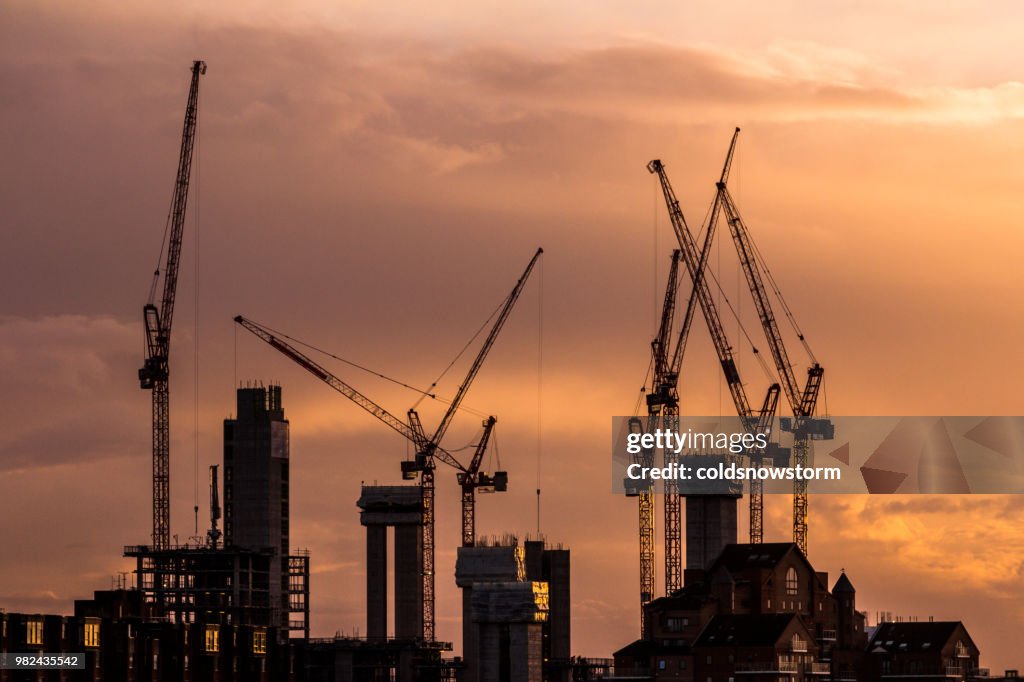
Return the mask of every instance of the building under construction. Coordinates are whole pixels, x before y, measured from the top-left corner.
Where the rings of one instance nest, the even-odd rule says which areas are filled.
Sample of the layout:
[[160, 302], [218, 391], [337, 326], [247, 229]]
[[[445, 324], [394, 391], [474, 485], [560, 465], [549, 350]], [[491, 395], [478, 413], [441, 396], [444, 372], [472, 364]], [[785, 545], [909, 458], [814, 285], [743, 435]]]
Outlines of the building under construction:
[[[280, 386], [238, 388], [236, 417], [224, 421], [224, 464], [225, 531], [222, 545], [216, 523], [219, 512], [215, 504], [211, 505], [211, 525], [206, 541], [160, 549], [152, 546], [127, 546], [124, 555], [136, 559], [138, 587], [147, 602], [154, 605], [170, 622], [252, 625], [272, 628], [283, 637], [287, 634], [309, 638], [309, 553], [289, 551], [289, 450], [288, 423], [284, 416]], [[216, 479], [211, 487], [211, 501], [216, 499]]]

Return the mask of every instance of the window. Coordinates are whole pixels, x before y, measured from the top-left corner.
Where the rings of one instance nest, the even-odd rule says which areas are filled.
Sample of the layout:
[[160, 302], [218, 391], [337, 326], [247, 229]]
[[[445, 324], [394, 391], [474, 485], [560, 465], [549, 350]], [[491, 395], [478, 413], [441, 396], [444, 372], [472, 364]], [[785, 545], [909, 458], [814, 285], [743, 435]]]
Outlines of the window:
[[796, 652], [807, 652], [807, 642], [802, 639], [798, 634], [794, 634], [791, 641], [791, 651]]
[[209, 653], [219, 652], [219, 627], [216, 625], [207, 625], [205, 628], [205, 651]]
[[27, 630], [26, 635], [26, 643], [30, 645], [43, 645], [43, 622], [42, 618], [31, 618], [26, 623]]
[[666, 620], [666, 629], [671, 632], [679, 632], [689, 625], [688, 618], [682, 617], [668, 617]]
[[252, 649], [254, 654], [266, 654], [267, 648], [267, 633], [265, 628], [256, 628], [253, 633]]
[[796, 569], [793, 566], [787, 569], [785, 582], [786, 592], [787, 595], [798, 595], [798, 578]]
[[664, 659], [660, 659], [658, 663], [659, 670], [665, 670], [666, 668], [666, 662]]
[[90, 648], [95, 648], [100, 646], [100, 620], [87, 619], [84, 625], [84, 633], [83, 642], [85, 647]]

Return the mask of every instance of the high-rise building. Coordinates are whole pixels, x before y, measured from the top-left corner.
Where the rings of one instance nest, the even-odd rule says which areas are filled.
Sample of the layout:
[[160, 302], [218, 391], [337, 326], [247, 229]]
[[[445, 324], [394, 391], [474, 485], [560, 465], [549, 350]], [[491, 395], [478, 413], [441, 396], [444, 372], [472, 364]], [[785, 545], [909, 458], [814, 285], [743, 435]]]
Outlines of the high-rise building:
[[286, 632], [288, 628], [289, 556], [289, 424], [284, 415], [280, 385], [238, 388], [236, 418], [224, 420], [224, 520], [225, 546], [256, 551], [270, 551], [272, 555], [269, 580], [271, 622]]

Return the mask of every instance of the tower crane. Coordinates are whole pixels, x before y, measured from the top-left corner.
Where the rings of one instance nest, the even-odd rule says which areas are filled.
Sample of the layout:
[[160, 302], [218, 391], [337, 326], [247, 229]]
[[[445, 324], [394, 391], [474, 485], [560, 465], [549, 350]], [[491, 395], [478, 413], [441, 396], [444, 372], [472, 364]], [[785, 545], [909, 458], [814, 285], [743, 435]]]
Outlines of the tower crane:
[[[780, 386], [776, 383], [769, 387], [760, 411], [755, 412], [751, 407], [714, 299], [704, 274], [720, 211], [720, 195], [716, 194], [710, 213], [703, 247], [699, 252], [661, 160], [651, 160], [647, 167], [649, 172], [658, 175], [670, 218], [685, 264], [693, 282], [694, 294], [705, 318], [731, 397], [745, 429], [752, 434], [768, 433], [777, 408]], [[750, 495], [750, 543], [757, 544], [763, 542], [763, 489], [759, 481], [752, 481]], [[737, 127], [731, 142], [720, 178], [721, 183], [727, 180], [732, 164], [739, 129]]]
[[492, 476], [480, 471], [481, 462], [496, 422], [493, 416], [484, 423], [484, 431], [469, 466], [465, 466], [439, 445], [461, 403], [513, 308], [543, 250], [538, 249], [499, 311], [488, 335], [434, 434], [428, 438], [415, 408], [408, 410], [407, 421], [401, 420], [314, 361], [271, 330], [241, 316], [235, 317], [235, 322], [282, 353], [413, 443], [417, 453], [412, 461], [402, 462], [402, 478], [411, 479], [419, 475], [423, 503], [423, 639], [433, 642], [435, 633], [434, 564], [434, 471], [436, 458], [456, 469], [461, 491], [463, 516], [463, 544], [473, 544], [474, 538], [468, 535], [475, 533], [475, 489], [501, 491], [507, 490], [507, 473], [499, 471]]
[[[543, 248], [538, 248], [499, 311], [489, 333], [433, 435], [424, 441], [424, 433], [417, 416], [415, 420], [418, 443], [418, 450], [412, 462], [403, 462], [402, 469], [403, 477], [409, 478], [419, 472], [423, 496], [423, 550], [424, 562], [423, 585], [423, 610], [424, 636], [427, 641], [432, 641], [434, 637], [435, 594], [434, 585], [434, 454], [461, 403], [509, 316], [529, 278], [537, 261], [543, 253]], [[475, 505], [463, 495], [463, 512], [474, 510]], [[463, 525], [463, 542], [468, 524], [464, 518]], [[489, 428], [481, 441], [486, 441], [490, 433]]]
[[[335, 375], [273, 331], [241, 316], [235, 316], [235, 322], [302, 367], [336, 391], [355, 403], [414, 444], [418, 450], [426, 440], [415, 409], [408, 411], [408, 421], [403, 421]], [[479, 471], [474, 477], [469, 467], [465, 467], [449, 452], [435, 444], [432, 450], [432, 457], [440, 460], [473, 482], [481, 478]], [[466, 506], [464, 492], [463, 527], [475, 525], [472, 517], [475, 512], [474, 505]], [[485, 447], [495, 420], [492, 416], [480, 441]], [[428, 494], [432, 503], [433, 491], [431, 475], [429, 488], [422, 489], [425, 500]], [[503, 478], [507, 488], [507, 473], [495, 472], [493, 479]], [[404, 473], [406, 462], [403, 462], [403, 477], [411, 478]], [[424, 548], [424, 560], [428, 556]], [[432, 524], [433, 518], [432, 514], [429, 519]], [[464, 517], [468, 513], [471, 518]]]
[[153, 470], [152, 501], [153, 505], [152, 536], [153, 549], [164, 550], [170, 546], [169, 469], [170, 430], [169, 391], [169, 355], [173, 316], [194, 145], [196, 136], [199, 77], [206, 73], [206, 63], [198, 60], [193, 62], [176, 179], [165, 235], [166, 243], [162, 245], [161, 256], [166, 251], [166, 261], [162, 270], [163, 286], [160, 304], [156, 304], [156, 292], [161, 279], [161, 269], [158, 265], [153, 277], [148, 300], [143, 309], [146, 354], [143, 366], [138, 373], [141, 388], [152, 391], [152, 450]]
[[[638, 525], [640, 578], [641, 631], [645, 637], [648, 633], [648, 623], [643, 607], [655, 597], [656, 585], [655, 559], [656, 555], [655, 528], [655, 500], [652, 483], [648, 480], [640, 483], [626, 479], [626, 495], [638, 497]], [[659, 400], [652, 400], [662, 389], [665, 383], [664, 375], [667, 370], [671, 329], [674, 317], [678, 280], [679, 251], [675, 250], [672, 255], [658, 332], [651, 344], [652, 358], [651, 392], [647, 395], [648, 411], [647, 432], [652, 432], [660, 416], [664, 402]], [[644, 448], [634, 456], [634, 462], [646, 467], [654, 466], [654, 448]], [[669, 509], [672, 503], [668, 499], [670, 492], [666, 490], [665, 510], [666, 524], [666, 552], [670, 554], [669, 543]], [[629, 419], [629, 430], [637, 434], [643, 431], [639, 416]], [[675, 527], [675, 537], [679, 538], [678, 522]], [[678, 507], [678, 495], [674, 501]]]
[[464, 471], [457, 472], [457, 480], [462, 490], [462, 546], [471, 547], [475, 545], [475, 492], [505, 492], [507, 488], [507, 471], [497, 471], [492, 475], [481, 470], [482, 459], [487, 449], [497, 417], [491, 416], [484, 422], [482, 435], [476, 446], [473, 456]]
[[[799, 386], [772, 308], [761, 271], [763, 260], [754, 243], [723, 177], [717, 185], [717, 195], [723, 207], [728, 225], [778, 373], [794, 417], [794, 421], [783, 420], [783, 429], [794, 431], [793, 460], [795, 466], [807, 466], [810, 454], [811, 440], [831, 437], [832, 427], [828, 419], [813, 419], [824, 373], [824, 369], [816, 360], [784, 300], [780, 299], [811, 359], [812, 364], [807, 371], [807, 380], [802, 390]], [[806, 556], [808, 549], [808, 513], [807, 480], [795, 479], [793, 497], [793, 540]], [[772, 279], [774, 290], [779, 292]]]

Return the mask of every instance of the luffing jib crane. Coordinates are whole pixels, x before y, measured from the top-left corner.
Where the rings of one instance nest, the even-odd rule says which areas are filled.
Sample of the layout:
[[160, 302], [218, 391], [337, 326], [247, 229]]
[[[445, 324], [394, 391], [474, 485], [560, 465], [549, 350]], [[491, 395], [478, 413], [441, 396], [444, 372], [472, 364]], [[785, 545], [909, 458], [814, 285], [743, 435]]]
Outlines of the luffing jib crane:
[[[426, 441], [416, 410], [409, 410], [408, 422], [402, 420], [351, 386], [269, 329], [238, 315], [234, 321], [261, 339], [335, 390], [355, 403], [410, 441], [419, 450]], [[429, 466], [430, 475], [421, 478], [424, 513], [424, 525], [433, 523], [433, 514], [427, 515], [425, 509], [433, 509], [433, 462]], [[435, 443], [431, 451], [431, 458], [437, 458], [464, 475], [470, 472], [455, 457]], [[433, 573], [426, 573], [426, 567], [432, 564], [433, 545], [423, 547], [424, 580]], [[433, 641], [433, 634], [428, 635], [424, 620], [424, 638], [428, 641]], [[472, 525], [474, 520], [463, 517], [463, 526]], [[489, 436], [489, 428], [480, 441], [485, 441]], [[501, 473], [496, 471], [495, 478]], [[468, 511], [464, 505], [464, 514]], [[469, 513], [474, 513], [471, 506]], [[403, 462], [403, 475], [405, 467]]]
[[462, 497], [463, 545], [473, 545], [475, 532], [475, 490], [504, 492], [507, 488], [507, 472], [497, 471], [492, 475], [481, 471], [480, 467], [496, 421], [494, 417], [488, 418], [470, 464], [466, 467], [439, 445], [457, 410], [518, 299], [543, 249], [538, 249], [499, 312], [487, 338], [433, 436], [427, 438], [417, 411], [410, 408], [406, 421], [401, 420], [300, 351], [275, 332], [241, 316], [235, 318], [236, 322], [412, 442], [416, 448], [415, 459], [402, 462], [402, 478], [410, 479], [419, 475], [423, 508], [423, 636], [426, 641], [434, 641], [434, 460], [438, 459], [456, 470]]
[[[794, 466], [808, 466], [811, 440], [831, 437], [831, 422], [826, 419], [813, 419], [825, 369], [816, 361], [784, 300], [779, 299], [813, 362], [807, 371], [807, 381], [802, 390], [799, 385], [775, 316], [761, 270], [763, 261], [740, 214], [737, 206], [727, 187], [726, 177], [717, 184], [717, 195], [724, 209], [727, 222], [769, 347], [795, 420], [782, 422], [794, 432], [792, 451]], [[793, 540], [806, 555], [808, 551], [808, 510], [807, 481], [798, 479], [794, 481], [793, 506]], [[777, 294], [779, 289], [771, 281]]]
[[462, 546], [471, 547], [475, 545], [475, 492], [503, 492], [507, 490], [507, 472], [498, 470], [492, 475], [480, 469], [496, 422], [496, 417], [490, 415], [483, 425], [484, 429], [475, 449], [473, 457], [464, 470], [457, 473], [457, 480], [462, 490]]
[[163, 281], [162, 297], [158, 306], [155, 296], [162, 276], [159, 264], [154, 274], [148, 300], [143, 310], [146, 355], [144, 364], [138, 373], [141, 389], [152, 390], [152, 440], [153, 480], [152, 501], [153, 505], [152, 540], [154, 549], [163, 550], [170, 546], [169, 472], [170, 428], [169, 397], [169, 357], [174, 307], [197, 123], [198, 89], [200, 75], [206, 74], [206, 64], [202, 61], [194, 61], [184, 123], [176, 180], [161, 255], [166, 251], [166, 261], [162, 269]]
[[[707, 279], [704, 274], [721, 207], [717, 192], [710, 211], [703, 247], [699, 252], [661, 160], [652, 160], [647, 167], [650, 173], [658, 175], [672, 226], [681, 250], [684, 262], [690, 275], [695, 294], [707, 324], [732, 399], [745, 430], [753, 434], [768, 433], [777, 408], [780, 389], [778, 384], [770, 385], [760, 410], [755, 412], [751, 407], [726, 333]], [[750, 499], [750, 541], [755, 544], [763, 542], [763, 501], [761, 483], [752, 481]], [[738, 128], [732, 139], [720, 179], [724, 183], [730, 173], [738, 132]]]
[[[655, 497], [651, 481], [637, 482], [627, 478], [625, 482], [627, 496], [636, 496], [638, 500], [638, 523], [641, 621], [641, 631], [646, 637], [649, 627], [643, 606], [655, 598], [656, 578]], [[672, 256], [658, 331], [652, 343], [651, 391], [648, 395], [648, 415], [647, 432], [652, 432], [661, 413], [662, 403], [650, 400], [664, 385], [664, 374], [667, 370], [670, 338], [678, 284], [679, 251], [675, 250]], [[634, 457], [634, 462], [644, 467], [655, 466], [654, 448], [643, 448]], [[643, 426], [638, 416], [628, 420], [631, 433], [643, 433]], [[668, 528], [670, 502], [667, 498], [671, 493], [666, 490], [666, 546], [671, 532]], [[678, 524], [674, 530], [678, 536]]]
[[[509, 316], [529, 278], [537, 261], [543, 253], [543, 248], [538, 248], [499, 311], [489, 333], [434, 433], [429, 439], [424, 439], [424, 432], [417, 416], [415, 420], [418, 450], [412, 462], [403, 462], [402, 471], [404, 477], [408, 478], [418, 473], [423, 494], [423, 550], [424, 554], [423, 585], [423, 609], [424, 639], [433, 642], [435, 617], [434, 540], [434, 454], [471, 385]], [[475, 503], [467, 497], [464, 486], [463, 507], [464, 513], [474, 514]], [[474, 486], [472, 473], [459, 466], [468, 475], [467, 483]], [[474, 523], [464, 518], [463, 523], [465, 543], [465, 529]], [[488, 438], [493, 422], [485, 429], [484, 442]]]

